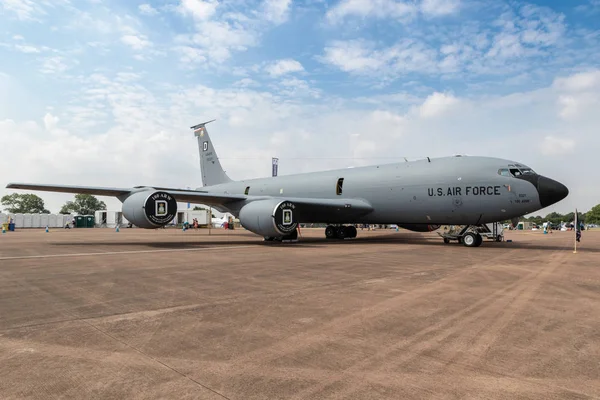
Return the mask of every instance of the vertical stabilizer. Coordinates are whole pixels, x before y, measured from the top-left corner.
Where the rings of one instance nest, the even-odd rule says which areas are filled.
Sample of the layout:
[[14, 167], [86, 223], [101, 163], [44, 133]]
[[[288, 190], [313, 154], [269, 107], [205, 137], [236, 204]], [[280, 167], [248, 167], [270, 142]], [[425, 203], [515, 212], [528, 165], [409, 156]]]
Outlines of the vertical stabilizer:
[[221, 165], [206, 128], [206, 124], [215, 121], [213, 120], [190, 127], [193, 129], [198, 141], [202, 179], [203, 186], [210, 186], [228, 182], [232, 181], [231, 180], [222, 168]]

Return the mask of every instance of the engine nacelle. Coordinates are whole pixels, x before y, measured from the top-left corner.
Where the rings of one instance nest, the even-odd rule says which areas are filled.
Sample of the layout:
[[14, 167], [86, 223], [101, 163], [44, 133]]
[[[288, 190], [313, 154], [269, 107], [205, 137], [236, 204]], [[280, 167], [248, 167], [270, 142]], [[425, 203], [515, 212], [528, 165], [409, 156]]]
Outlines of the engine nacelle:
[[411, 231], [418, 232], [431, 232], [436, 230], [440, 228], [442, 226], [440, 225], [418, 224], [398, 224], [398, 226]]
[[167, 224], [173, 220], [177, 214], [177, 201], [173, 196], [166, 192], [149, 190], [132, 194], [128, 198], [124, 200], [122, 209], [124, 217], [133, 224], [140, 228], [149, 229], [153, 229], [161, 227]]
[[295, 206], [292, 202], [275, 199], [266, 199], [251, 202], [241, 208], [239, 214], [239, 219], [242, 226], [252, 232], [265, 237], [282, 237], [292, 234], [298, 226], [298, 222], [296, 218]]

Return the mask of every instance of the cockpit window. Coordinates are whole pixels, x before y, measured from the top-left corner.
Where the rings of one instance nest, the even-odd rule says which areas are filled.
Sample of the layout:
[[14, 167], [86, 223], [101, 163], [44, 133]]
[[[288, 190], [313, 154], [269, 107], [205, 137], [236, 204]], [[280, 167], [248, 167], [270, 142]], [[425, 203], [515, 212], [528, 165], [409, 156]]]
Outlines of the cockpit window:
[[508, 166], [510, 168], [503, 168], [498, 170], [498, 174], [502, 176], [514, 176], [516, 177], [524, 175], [534, 175], [536, 174], [531, 168], [525, 167], [519, 164], [512, 164]]

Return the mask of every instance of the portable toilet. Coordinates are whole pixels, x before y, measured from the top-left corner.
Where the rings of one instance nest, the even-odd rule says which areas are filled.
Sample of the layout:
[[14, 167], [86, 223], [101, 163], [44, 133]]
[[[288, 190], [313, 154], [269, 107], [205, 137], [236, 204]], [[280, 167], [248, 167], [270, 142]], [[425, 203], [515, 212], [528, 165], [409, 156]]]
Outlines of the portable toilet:
[[24, 214], [23, 217], [23, 223], [22, 227], [27, 228], [32, 228], [33, 226], [33, 215], [31, 214]]
[[14, 220], [15, 226], [19, 228], [23, 228], [24, 226], [24, 214], [15, 214], [14, 216]]
[[80, 215], [76, 215], [78, 216], [75, 216], [76, 228], [84, 228], [86, 225], [85, 217]]
[[95, 221], [95, 217], [92, 215], [86, 215], [85, 218], [85, 227], [90, 228], [94, 228]]
[[41, 228], [41, 215], [39, 214], [32, 214], [32, 228]]
[[41, 214], [40, 219], [41, 219], [40, 224], [42, 228], [49, 227], [49, 214]]

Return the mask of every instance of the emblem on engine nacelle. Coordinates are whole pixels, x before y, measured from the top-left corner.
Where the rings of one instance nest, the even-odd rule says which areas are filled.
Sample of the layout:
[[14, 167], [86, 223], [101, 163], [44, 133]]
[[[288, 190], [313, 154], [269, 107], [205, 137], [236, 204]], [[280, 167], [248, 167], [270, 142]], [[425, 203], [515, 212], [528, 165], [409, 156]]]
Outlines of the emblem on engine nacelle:
[[279, 204], [275, 210], [273, 217], [274, 217], [274, 222], [276, 227], [280, 232], [285, 234], [293, 232], [297, 227], [297, 222], [294, 211], [296, 207], [292, 202], [286, 201]]
[[177, 203], [175, 198], [168, 193], [164, 192], [155, 192], [147, 198], [144, 209], [146, 216], [151, 223], [158, 225], [165, 225], [175, 218], [177, 211]]

